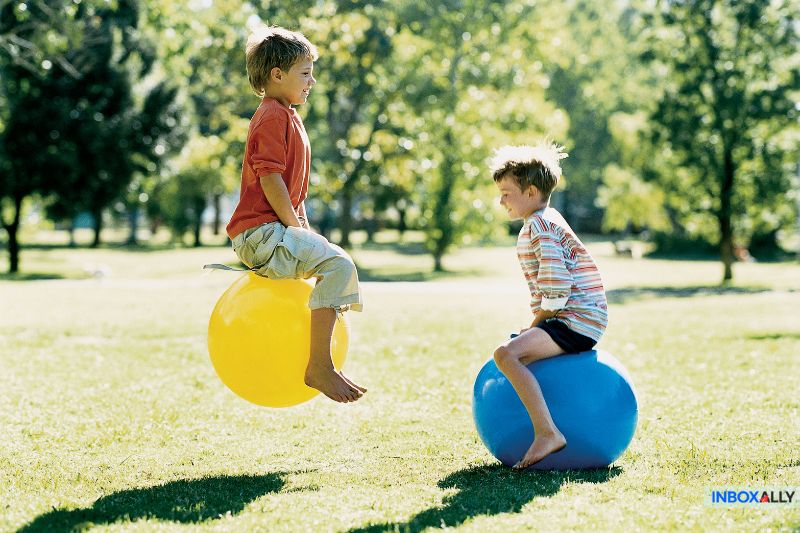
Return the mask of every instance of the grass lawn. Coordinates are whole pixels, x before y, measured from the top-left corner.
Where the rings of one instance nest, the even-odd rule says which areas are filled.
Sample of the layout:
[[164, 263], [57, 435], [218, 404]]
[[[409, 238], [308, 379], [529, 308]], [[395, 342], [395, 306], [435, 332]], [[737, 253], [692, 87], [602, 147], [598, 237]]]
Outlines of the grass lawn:
[[351, 350], [345, 370], [370, 390], [360, 402], [342, 407], [321, 397], [289, 409], [261, 409], [238, 398], [218, 380], [209, 361], [205, 341], [207, 321], [215, 301], [239, 274], [199, 270], [205, 262], [232, 262], [234, 255], [224, 248], [141, 251], [44, 248], [24, 251], [22, 266], [30, 275], [0, 281], [0, 531], [54, 531], [89, 528], [106, 531], [419, 531], [444, 527], [467, 531], [799, 530], [800, 507], [712, 508], [704, 503], [709, 487], [800, 487], [800, 314], [800, 278], [797, 264], [736, 264], [734, 285], [719, 289], [720, 263], [614, 258], [610, 244], [597, 241], [590, 246], [604, 273], [611, 306], [611, 324], [599, 347], [615, 354], [631, 372], [640, 402], [639, 425], [631, 446], [609, 470], [515, 473], [499, 465], [478, 440], [471, 416], [471, 387], [476, 374], [497, 343], [530, 320], [525, 292], [512, 247], [466, 248], [446, 258], [452, 275], [429, 277], [430, 258], [413, 247], [365, 246], [353, 252], [365, 275], [365, 312], [351, 314]]

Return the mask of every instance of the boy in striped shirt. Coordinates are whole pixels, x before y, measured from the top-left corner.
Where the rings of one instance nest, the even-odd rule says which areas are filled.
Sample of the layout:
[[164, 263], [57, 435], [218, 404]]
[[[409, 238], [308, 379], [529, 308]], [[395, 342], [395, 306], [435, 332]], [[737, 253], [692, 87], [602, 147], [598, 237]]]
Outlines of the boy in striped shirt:
[[576, 353], [592, 349], [606, 328], [608, 314], [606, 297], [600, 274], [592, 257], [559, 212], [548, 206], [550, 197], [561, 175], [560, 160], [568, 156], [561, 147], [548, 142], [534, 146], [508, 146], [498, 149], [491, 164], [494, 180], [500, 192], [500, 202], [511, 218], [525, 220], [517, 241], [517, 255], [531, 294], [532, 324], [518, 335], [499, 346], [494, 353], [495, 363], [513, 385], [532, 421], [535, 438], [525, 455], [513, 468], [523, 469], [564, 448], [566, 440], [553, 421], [536, 378], [525, 366], [535, 361], [567, 353]]

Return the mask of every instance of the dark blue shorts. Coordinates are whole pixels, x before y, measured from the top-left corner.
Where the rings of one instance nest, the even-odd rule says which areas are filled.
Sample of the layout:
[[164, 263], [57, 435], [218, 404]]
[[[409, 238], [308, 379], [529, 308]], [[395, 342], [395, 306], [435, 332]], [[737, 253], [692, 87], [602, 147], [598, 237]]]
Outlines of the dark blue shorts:
[[590, 350], [596, 345], [596, 341], [588, 337], [578, 333], [570, 329], [562, 322], [555, 319], [551, 319], [539, 324], [537, 327], [545, 331], [553, 340], [557, 344], [567, 353], [577, 353]]

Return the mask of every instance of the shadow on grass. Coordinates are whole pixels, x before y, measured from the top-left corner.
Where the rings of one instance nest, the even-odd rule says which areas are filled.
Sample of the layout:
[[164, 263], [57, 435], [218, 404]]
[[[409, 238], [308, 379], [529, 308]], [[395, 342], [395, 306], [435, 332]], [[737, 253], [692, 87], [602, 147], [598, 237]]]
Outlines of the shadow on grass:
[[750, 334], [744, 337], [751, 340], [776, 340], [785, 339], [800, 340], [800, 332], [776, 332], [772, 333], [768, 333]]
[[391, 251], [403, 255], [409, 255], [413, 256], [420, 255], [427, 255], [431, 253], [426, 247], [424, 243], [418, 242], [388, 242], [384, 243], [368, 242], [364, 242], [353, 248], [356, 250], [384, 251]]
[[21, 272], [13, 274], [6, 273], [0, 274], [0, 281], [18, 281], [22, 282], [27, 281], [55, 280], [66, 279], [66, 276], [57, 273], [35, 272]]
[[283, 473], [272, 473], [263, 475], [222, 476], [174, 481], [158, 486], [120, 491], [100, 498], [90, 507], [74, 510], [56, 509], [37, 517], [16, 533], [82, 530], [91, 526], [112, 524], [122, 521], [134, 521], [148, 518], [190, 524], [202, 522], [241, 512], [245, 506], [263, 495], [280, 491], [284, 484]]
[[755, 294], [773, 291], [767, 287], [729, 287], [717, 285], [711, 286], [675, 287], [630, 287], [618, 289], [614, 289], [607, 291], [608, 302], [614, 304], [626, 303], [633, 300], [659, 298], [685, 298], [701, 296]]
[[551, 497], [559, 492], [564, 482], [597, 483], [604, 483], [620, 474], [623, 470], [619, 467], [604, 469], [578, 471], [516, 472], [502, 465], [491, 465], [471, 468], [455, 472], [438, 482], [437, 486], [443, 489], [456, 489], [456, 493], [445, 498], [443, 506], [428, 509], [412, 517], [408, 521], [378, 524], [352, 529], [346, 533], [375, 533], [385, 531], [397, 531], [416, 533], [429, 528], [455, 527], [474, 517], [484, 515], [490, 516], [506, 513], [517, 513], [527, 504], [537, 497]]
[[357, 265], [358, 276], [360, 281], [371, 282], [422, 282], [433, 281], [443, 279], [451, 279], [465, 277], [476, 277], [481, 275], [485, 272], [476, 269], [452, 271], [448, 270], [439, 272], [435, 272], [431, 269], [427, 270], [414, 270], [393, 272], [391, 269], [377, 268], [372, 269]]
[[102, 243], [96, 247], [83, 243], [72, 246], [65, 243], [25, 243], [22, 248], [22, 254], [26, 251], [104, 251], [142, 253], [146, 253], [185, 250], [208, 250], [216, 248], [225, 248], [230, 246], [229, 242], [222, 242], [216, 241], [196, 247], [190, 244], [174, 243], [174, 242], [130, 244], [121, 242], [114, 242]]

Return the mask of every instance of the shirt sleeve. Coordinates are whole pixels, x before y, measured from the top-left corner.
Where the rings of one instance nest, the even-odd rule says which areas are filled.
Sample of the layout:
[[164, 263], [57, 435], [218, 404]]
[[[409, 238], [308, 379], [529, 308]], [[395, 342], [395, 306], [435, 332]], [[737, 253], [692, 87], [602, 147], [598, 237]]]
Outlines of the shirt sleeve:
[[572, 277], [566, 266], [562, 248], [559, 237], [551, 231], [542, 231], [531, 236], [531, 249], [539, 263], [539, 267], [537, 275], [537, 285], [541, 293], [541, 309], [547, 311], [557, 311], [566, 306], [572, 286]]
[[282, 174], [287, 168], [287, 155], [288, 119], [280, 114], [276, 114], [262, 120], [254, 129], [251, 135], [251, 153], [249, 163], [257, 176], [261, 177], [273, 173]]

